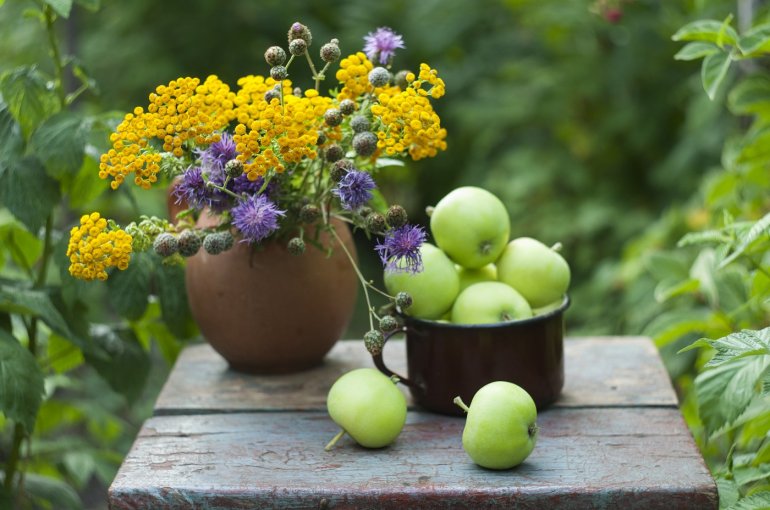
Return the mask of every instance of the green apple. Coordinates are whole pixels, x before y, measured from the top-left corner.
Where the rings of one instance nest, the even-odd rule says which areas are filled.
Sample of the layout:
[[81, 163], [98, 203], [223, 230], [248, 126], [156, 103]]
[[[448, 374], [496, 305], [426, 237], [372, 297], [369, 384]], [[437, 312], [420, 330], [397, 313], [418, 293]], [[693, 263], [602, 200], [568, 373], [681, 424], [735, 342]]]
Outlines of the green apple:
[[480, 268], [496, 260], [509, 240], [510, 228], [510, 219], [506, 208], [500, 199], [490, 192], [479, 187], [467, 186], [455, 189], [442, 198], [432, 210], [430, 218], [430, 229], [437, 245], [456, 263], [467, 268]]
[[520, 237], [509, 242], [497, 261], [498, 280], [511, 286], [520, 292], [527, 300], [533, 308], [539, 308], [560, 300], [566, 292], [570, 282], [570, 269], [566, 261], [558, 252], [539, 241], [528, 237]]
[[490, 263], [480, 268], [474, 269], [466, 268], [460, 265], [456, 265], [460, 283], [460, 292], [472, 284], [487, 281], [497, 281], [497, 271], [494, 264]]
[[544, 315], [554, 311], [558, 309], [563, 305], [564, 301], [562, 298], [557, 301], [555, 301], [544, 306], [532, 309], [534, 316]]
[[360, 445], [369, 448], [381, 448], [393, 442], [401, 432], [405, 423], [407, 412], [406, 400], [403, 393], [397, 388], [395, 381], [373, 368], [359, 368], [343, 374], [332, 386], [327, 396], [327, 410], [333, 421], [343, 429], [327, 446], [329, 450], [343, 434], [347, 433]]
[[407, 292], [412, 297], [412, 304], [405, 312], [410, 315], [419, 318], [433, 320], [441, 318], [450, 309], [459, 291], [459, 278], [454, 264], [441, 249], [429, 243], [423, 243], [420, 249], [423, 265], [423, 271], [415, 273], [386, 270], [384, 274], [384, 283], [386, 288], [392, 296], [400, 292]]
[[518, 465], [526, 459], [535, 447], [538, 433], [536, 405], [530, 395], [518, 385], [505, 381], [494, 381], [480, 388], [473, 397], [469, 409], [458, 396], [453, 401], [467, 412], [467, 416], [462, 438], [463, 447], [473, 461], [483, 467], [493, 469], [508, 469]]
[[530, 306], [524, 297], [512, 287], [500, 282], [481, 282], [469, 286], [458, 295], [453, 305], [451, 319], [454, 324], [487, 324], [528, 318], [533, 316]]

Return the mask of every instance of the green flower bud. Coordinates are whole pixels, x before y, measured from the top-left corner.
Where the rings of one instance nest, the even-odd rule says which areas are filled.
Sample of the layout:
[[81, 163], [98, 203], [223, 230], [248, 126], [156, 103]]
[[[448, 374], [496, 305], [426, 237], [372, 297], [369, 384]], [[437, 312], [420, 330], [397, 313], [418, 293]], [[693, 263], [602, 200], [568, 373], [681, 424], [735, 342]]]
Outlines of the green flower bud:
[[206, 252], [212, 255], [216, 255], [225, 251], [231, 248], [234, 242], [234, 238], [230, 232], [224, 231], [222, 232], [218, 232], [207, 234], [203, 240], [203, 247]]
[[321, 215], [320, 210], [316, 205], [309, 204], [304, 206], [300, 209], [299, 216], [302, 222], [306, 223], [311, 224], [319, 219]]
[[373, 356], [377, 355], [381, 353], [385, 342], [382, 332], [375, 330], [369, 330], [364, 336], [364, 343], [366, 348]]
[[401, 310], [405, 310], [409, 308], [412, 304], [412, 299], [411, 295], [403, 291], [396, 294], [395, 299], [395, 303]]
[[355, 133], [359, 133], [369, 131], [371, 127], [371, 123], [365, 116], [361, 115], [357, 115], [352, 117], [350, 121], [350, 125]]
[[305, 251], [305, 243], [302, 239], [298, 237], [293, 237], [288, 243], [287, 248], [289, 252], [293, 255], [297, 256], [302, 255]]
[[341, 57], [341, 52], [339, 46], [339, 41], [336, 39], [332, 39], [329, 43], [325, 44], [321, 47], [320, 54], [321, 59], [325, 62], [329, 63], [337, 61]]
[[382, 87], [388, 84], [390, 80], [390, 73], [383, 67], [375, 67], [369, 72], [368, 77], [370, 83], [375, 87]]
[[365, 131], [356, 134], [353, 138], [352, 144], [357, 154], [363, 157], [371, 156], [376, 151], [378, 139], [375, 134], [369, 131]]
[[271, 76], [274, 80], [278, 81], [285, 80], [288, 75], [287, 68], [281, 65], [278, 65], [271, 68], [270, 73]]
[[389, 332], [397, 329], [399, 325], [397, 319], [390, 315], [388, 315], [381, 318], [379, 324], [380, 329], [385, 332]]
[[275, 88], [269, 90], [264, 94], [264, 98], [267, 103], [271, 103], [272, 99], [276, 99], [280, 100], [280, 97], [281, 93], [279, 89]]
[[229, 177], [234, 178], [240, 176], [243, 172], [244, 165], [240, 160], [236, 159], [232, 159], [226, 163], [224, 168], [226, 173]]
[[383, 232], [387, 226], [385, 217], [379, 213], [373, 212], [366, 217], [366, 225], [368, 230], [372, 233], [378, 234]]
[[327, 138], [326, 134], [322, 131], [318, 131], [317, 134], [317, 139], [316, 144], [320, 146], [321, 145], [325, 144], [327, 140]]
[[340, 125], [342, 121], [342, 114], [340, 110], [336, 108], [329, 108], [324, 114], [324, 121], [328, 126], [333, 127]]
[[189, 257], [194, 256], [199, 250], [201, 246], [201, 240], [197, 233], [193, 230], [188, 229], [179, 234], [178, 240], [180, 256]]
[[289, 43], [295, 40], [303, 40], [307, 46], [310, 46], [312, 42], [312, 35], [308, 27], [298, 22], [293, 23], [288, 32], [288, 39]]
[[404, 208], [399, 205], [391, 205], [386, 214], [387, 222], [391, 227], [396, 228], [400, 227], [407, 223], [408, 219], [407, 214]]
[[396, 86], [398, 86], [401, 90], [405, 90], [409, 85], [406, 78], [410, 71], [406, 70], [402, 70], [397, 72], [394, 78], [394, 82]]
[[266, 50], [265, 55], [265, 59], [268, 65], [272, 66], [283, 65], [286, 60], [286, 54], [283, 48], [279, 46], [272, 46]]
[[356, 103], [349, 99], [345, 99], [339, 102], [339, 107], [340, 110], [343, 115], [350, 115], [355, 111], [356, 107]]
[[372, 214], [373, 210], [371, 207], [367, 206], [362, 206], [357, 211], [359, 215], [363, 218], [365, 218]]
[[298, 56], [304, 54], [308, 46], [306, 42], [302, 39], [295, 39], [289, 42], [289, 50], [292, 55]]
[[331, 144], [326, 150], [325, 159], [330, 162], [335, 162], [340, 160], [344, 157], [344, 152], [342, 148], [337, 144]]
[[174, 254], [178, 251], [178, 241], [171, 233], [160, 233], [155, 239], [153, 243], [153, 250], [159, 255], [163, 257], [168, 257]]

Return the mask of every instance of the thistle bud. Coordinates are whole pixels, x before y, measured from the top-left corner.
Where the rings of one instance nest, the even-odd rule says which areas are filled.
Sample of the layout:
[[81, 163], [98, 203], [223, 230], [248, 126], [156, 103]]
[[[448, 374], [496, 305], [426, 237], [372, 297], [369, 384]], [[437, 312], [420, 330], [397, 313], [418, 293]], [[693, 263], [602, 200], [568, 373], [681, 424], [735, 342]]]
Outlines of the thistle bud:
[[393, 205], [388, 208], [386, 215], [387, 223], [393, 228], [397, 228], [402, 226], [408, 222], [407, 214], [404, 208], [399, 205]]
[[278, 65], [271, 68], [270, 73], [271, 76], [274, 80], [278, 81], [285, 80], [288, 75], [287, 68], [281, 65]]
[[333, 127], [340, 125], [342, 121], [342, 114], [340, 110], [336, 108], [330, 108], [325, 111], [324, 116], [324, 120], [327, 125]]
[[289, 43], [295, 40], [303, 40], [307, 46], [310, 46], [312, 42], [312, 35], [308, 27], [298, 22], [294, 22], [288, 32], [288, 39]]
[[288, 243], [287, 248], [290, 254], [297, 256], [302, 255], [305, 250], [305, 243], [302, 239], [298, 237], [293, 237]]
[[349, 171], [343, 167], [335, 165], [330, 169], [330, 177], [333, 182], [341, 182], [342, 180]]
[[326, 149], [325, 156], [326, 160], [333, 163], [342, 159], [344, 155], [343, 149], [337, 144], [332, 144]]
[[300, 210], [299, 216], [302, 222], [310, 224], [316, 221], [320, 216], [320, 209], [315, 205], [309, 204], [303, 206]]
[[343, 115], [349, 115], [354, 112], [356, 107], [356, 103], [350, 99], [345, 99], [339, 102], [339, 109]]
[[355, 133], [359, 133], [369, 131], [371, 126], [370, 122], [365, 116], [361, 115], [357, 115], [352, 117], [350, 121], [350, 125]]
[[363, 206], [358, 209], [357, 213], [363, 218], [365, 218], [372, 214], [373, 210], [371, 207], [367, 206]]
[[409, 84], [406, 78], [410, 71], [406, 70], [402, 70], [397, 72], [394, 78], [394, 82], [396, 86], [398, 86], [401, 90], [405, 90]]
[[302, 89], [299, 87], [294, 87], [292, 91], [292, 94], [296, 97], [302, 97], [303, 93], [302, 94]]
[[298, 56], [304, 54], [307, 48], [307, 44], [304, 40], [300, 39], [296, 39], [289, 42], [289, 50], [292, 55]]
[[371, 156], [376, 151], [378, 139], [376, 135], [369, 131], [364, 131], [356, 134], [353, 138], [352, 144], [357, 154], [363, 157]]
[[212, 255], [216, 255], [225, 251], [231, 248], [234, 242], [234, 238], [230, 232], [222, 231], [224, 232], [209, 233], [203, 240], [203, 247], [206, 252]]
[[364, 336], [364, 343], [366, 348], [371, 355], [375, 356], [381, 354], [385, 341], [382, 332], [375, 330], [369, 330]]
[[271, 66], [283, 65], [286, 60], [286, 54], [284, 49], [279, 46], [272, 46], [266, 50], [264, 57], [267, 63]]
[[178, 241], [171, 233], [160, 233], [155, 239], [153, 243], [153, 250], [159, 255], [163, 257], [167, 257], [175, 254], [178, 250]]
[[330, 63], [337, 61], [341, 57], [341, 52], [339, 46], [339, 41], [336, 39], [332, 39], [329, 43], [325, 44], [321, 47], [320, 54], [321, 59], [325, 62]]
[[227, 176], [232, 177], [230, 178], [235, 178], [239, 176], [243, 173], [244, 166], [241, 160], [236, 159], [232, 159], [226, 163], [224, 168]]
[[397, 319], [391, 315], [388, 315], [381, 318], [379, 324], [380, 329], [385, 332], [389, 332], [397, 329], [399, 325]]
[[366, 223], [367, 229], [371, 232], [376, 234], [381, 233], [386, 229], [387, 225], [385, 217], [379, 213], [373, 212], [366, 217]]
[[269, 90], [264, 94], [264, 98], [267, 103], [269, 103], [274, 99], [279, 99], [280, 101], [280, 90], [276, 88], [273, 88]]
[[382, 87], [388, 84], [390, 80], [390, 73], [383, 67], [375, 67], [369, 72], [368, 77], [369, 82], [375, 87]]
[[408, 309], [412, 304], [412, 299], [411, 295], [403, 291], [396, 294], [395, 299], [395, 303], [399, 309], [404, 310]]
[[193, 230], [188, 230], [183, 231], [178, 238], [179, 253], [185, 257], [190, 257], [195, 255], [199, 250], [201, 246], [201, 241], [197, 233]]

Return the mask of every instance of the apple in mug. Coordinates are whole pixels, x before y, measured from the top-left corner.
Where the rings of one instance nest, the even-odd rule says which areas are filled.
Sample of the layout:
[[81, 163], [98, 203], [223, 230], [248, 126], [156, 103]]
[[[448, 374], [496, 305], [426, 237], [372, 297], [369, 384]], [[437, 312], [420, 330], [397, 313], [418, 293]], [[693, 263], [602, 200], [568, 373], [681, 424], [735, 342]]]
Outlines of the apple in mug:
[[412, 305], [404, 312], [416, 318], [432, 320], [440, 319], [450, 310], [455, 299], [459, 292], [459, 278], [454, 264], [442, 250], [429, 243], [423, 243], [420, 248], [423, 265], [423, 271], [415, 273], [386, 270], [383, 278], [385, 287], [390, 294], [395, 295], [400, 292], [406, 292], [412, 297]]
[[456, 264], [460, 285], [460, 292], [472, 284], [488, 281], [497, 281], [497, 270], [494, 264], [490, 263], [480, 268], [474, 269], [466, 268]]
[[528, 318], [533, 316], [531, 308], [525, 298], [513, 288], [501, 282], [481, 282], [469, 286], [458, 295], [452, 307], [451, 322], [458, 324], [488, 324]]
[[496, 260], [509, 240], [510, 228], [510, 219], [506, 208], [500, 199], [490, 192], [481, 188], [470, 186], [455, 188], [440, 200], [433, 209], [430, 215], [430, 229], [437, 246], [441, 249], [457, 264], [471, 269], [480, 268]]
[[386, 376], [378, 370], [371, 368], [359, 368], [343, 374], [332, 386], [327, 395], [327, 409], [332, 420], [343, 429], [325, 446], [328, 451], [346, 433], [362, 446], [369, 448], [381, 448], [391, 443], [398, 437], [406, 421], [407, 411], [406, 399], [396, 385], [396, 381]]
[[566, 261], [558, 252], [539, 241], [528, 237], [520, 237], [509, 242], [496, 262], [498, 274], [498, 280], [516, 289], [529, 303], [534, 308], [540, 308], [560, 300], [566, 292], [570, 282], [570, 269]]
[[536, 405], [528, 392], [516, 384], [505, 381], [494, 381], [480, 388], [473, 397], [469, 408], [464, 404], [459, 396], [454, 399], [455, 403], [467, 412], [466, 421], [462, 437], [462, 445], [466, 452], [475, 463], [488, 469], [507, 469], [517, 466], [527, 458], [534, 449], [538, 434]]

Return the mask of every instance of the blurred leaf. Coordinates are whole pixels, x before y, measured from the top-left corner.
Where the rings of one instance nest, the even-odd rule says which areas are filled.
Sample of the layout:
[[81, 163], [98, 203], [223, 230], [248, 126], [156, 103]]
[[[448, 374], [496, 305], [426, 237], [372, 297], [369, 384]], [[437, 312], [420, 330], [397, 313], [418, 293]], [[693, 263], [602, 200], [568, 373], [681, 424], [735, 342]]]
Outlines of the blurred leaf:
[[0, 328], [0, 410], [7, 418], [23, 425], [27, 432], [31, 432], [34, 428], [37, 414], [44, 392], [43, 375], [34, 356], [12, 336], [4, 330]]
[[699, 282], [695, 279], [687, 279], [683, 280], [661, 280], [655, 288], [654, 294], [655, 298], [658, 302], [664, 302], [674, 297], [689, 293], [693, 293], [699, 289]]
[[57, 334], [53, 334], [48, 337], [47, 348], [47, 358], [52, 369], [58, 373], [62, 373], [70, 371], [76, 368], [82, 364], [84, 360], [81, 350]]
[[747, 407], [754, 397], [758, 395], [754, 388], [763, 372], [770, 364], [770, 357], [763, 356], [737, 358], [730, 362], [705, 370], [696, 377], [695, 382], [699, 413], [707, 431], [713, 432], [724, 426], [732, 423]]
[[75, 0], [76, 4], [80, 5], [88, 10], [93, 12], [97, 11], [100, 7], [100, 0]]
[[761, 75], [753, 75], [743, 80], [731, 90], [728, 96], [728, 105], [732, 113], [738, 115], [746, 115], [766, 112], [770, 112], [770, 80], [767, 76]]
[[64, 182], [64, 192], [67, 196], [70, 206], [76, 210], [82, 210], [100, 195], [109, 188], [106, 181], [98, 177], [99, 164], [97, 160], [91, 157], [85, 157], [82, 166], [72, 180]]
[[686, 234], [678, 241], [677, 246], [681, 247], [698, 244], [711, 243], [719, 243], [728, 242], [732, 239], [720, 230], [706, 230], [708, 231], [690, 232]]
[[754, 26], [741, 36], [738, 46], [744, 55], [748, 55], [756, 53], [764, 53], [770, 50], [770, 23], [765, 23]]
[[718, 46], [710, 42], [695, 41], [687, 44], [673, 57], [677, 60], [688, 61], [702, 58], [721, 51]]
[[83, 510], [83, 505], [79, 496], [75, 490], [64, 482], [60, 480], [38, 474], [27, 472], [25, 476], [24, 488], [26, 492], [39, 502], [41, 500], [55, 505], [56, 510]]
[[7, 105], [0, 99], [0, 162], [6, 162], [19, 157], [23, 151], [24, 144], [19, 125], [14, 118], [9, 110]]
[[770, 508], [770, 491], [762, 491], [740, 499], [730, 506], [725, 509], [727, 510], [761, 510]]
[[690, 277], [697, 279], [700, 283], [701, 290], [711, 304], [715, 306], [719, 301], [719, 297], [715, 273], [716, 273], [717, 257], [716, 251], [712, 249], [704, 249], [697, 256], [690, 269]]
[[[73, 342], [74, 335], [59, 311], [53, 304], [50, 298], [45, 292], [9, 286], [0, 284], [0, 310], [37, 317], [47, 324], [51, 329]], [[82, 344], [82, 340], [75, 339], [77, 344]]]
[[64, 18], [68, 18], [73, 4], [73, 0], [43, 0], [48, 5], [60, 16]]
[[717, 476], [715, 480], [717, 484], [720, 504], [720, 508], [734, 504], [740, 496], [740, 493], [737, 485], [733, 479], [722, 476]]
[[60, 107], [59, 102], [54, 92], [48, 88], [46, 79], [35, 67], [23, 67], [7, 73], [0, 78], [0, 92], [12, 115], [20, 125], [24, 138], [28, 139], [31, 134], [40, 124], [44, 120], [58, 111]]
[[677, 252], [670, 251], [666, 252], [659, 251], [655, 251], [647, 254], [644, 260], [645, 268], [658, 280], [676, 280], [678, 281], [686, 279], [689, 275], [688, 261], [683, 255]]
[[729, 264], [745, 252], [749, 245], [759, 238], [762, 234], [767, 234], [768, 229], [770, 229], [770, 213], [768, 213], [759, 220], [743, 235], [739, 239], [740, 243], [727, 258], [720, 263], [719, 267], [721, 268]]
[[721, 83], [724, 79], [730, 66], [732, 59], [731, 53], [721, 52], [706, 56], [703, 61], [701, 71], [701, 77], [704, 89], [708, 96], [712, 101], [716, 96], [717, 91]]
[[770, 464], [763, 465], [755, 463], [755, 454], [749, 453], [750, 454], [735, 455], [734, 462], [733, 474], [737, 484], [740, 486], [745, 486], [751, 483], [770, 477]]
[[154, 267], [152, 255], [148, 253], [138, 253], [133, 256], [128, 268], [122, 271], [114, 271], [107, 280], [108, 295], [110, 302], [121, 315], [131, 320], [136, 320], [140, 318], [146, 309]]
[[695, 335], [702, 336], [706, 335], [714, 329], [712, 314], [710, 310], [703, 308], [697, 309], [674, 309], [665, 311], [659, 315], [644, 328], [643, 333], [652, 337], [656, 345], [660, 348], [678, 340], [687, 335]]
[[132, 331], [128, 329], [121, 329], [117, 330], [101, 325], [94, 328], [92, 332], [92, 338], [108, 352], [110, 358], [105, 360], [92, 357], [86, 354], [86, 359], [109, 384], [116, 391], [124, 396], [130, 404], [134, 403], [142, 393], [150, 370], [150, 358]]
[[30, 139], [30, 149], [36, 156], [42, 160], [49, 175], [58, 179], [78, 171], [82, 166], [84, 155], [85, 137], [83, 131], [83, 119], [77, 114], [70, 112], [60, 112], [45, 120], [34, 132]]
[[13, 220], [5, 224], [0, 223], [0, 252], [5, 249], [10, 255], [13, 261], [21, 268], [32, 268], [35, 263], [41, 255], [43, 249], [41, 240], [36, 236], [32, 234], [19, 223]]
[[157, 288], [163, 320], [171, 332], [179, 338], [188, 338], [193, 334], [192, 319], [185, 288], [185, 271], [183, 266], [172, 264], [159, 264], [157, 274]]
[[89, 449], [80, 449], [78, 450], [71, 450], [65, 453], [62, 460], [65, 468], [68, 474], [75, 482], [75, 486], [79, 488], [85, 487], [94, 473], [96, 463], [94, 457], [94, 452]]
[[686, 25], [680, 28], [671, 38], [675, 41], [706, 41], [718, 44], [729, 44], [734, 45], [738, 40], [738, 33], [730, 26], [721, 21], [713, 20], [697, 20]]
[[46, 174], [45, 168], [36, 157], [27, 156], [22, 159], [13, 161], [4, 171], [0, 168], [0, 200], [34, 235], [44, 225], [48, 216], [59, 201], [60, 197], [59, 185], [56, 181]]

